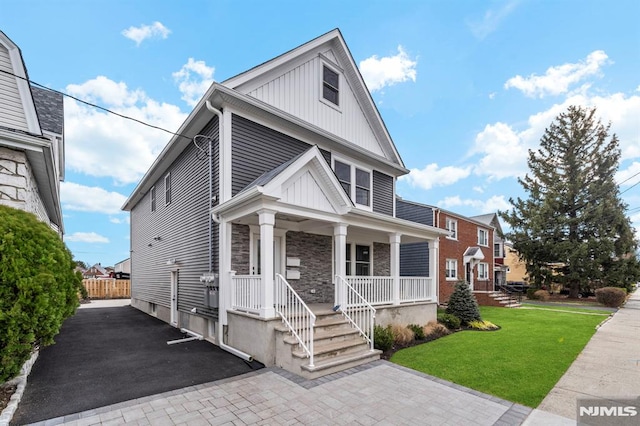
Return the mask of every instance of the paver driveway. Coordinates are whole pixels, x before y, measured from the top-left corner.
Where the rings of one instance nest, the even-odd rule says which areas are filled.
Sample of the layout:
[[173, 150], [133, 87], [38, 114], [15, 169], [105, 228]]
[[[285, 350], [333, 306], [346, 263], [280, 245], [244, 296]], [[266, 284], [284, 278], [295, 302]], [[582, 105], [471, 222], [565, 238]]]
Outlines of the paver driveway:
[[79, 309], [75, 315], [65, 321], [55, 344], [42, 350], [29, 376], [25, 392], [10, 424], [20, 425], [40, 421], [146, 396], [230, 377], [262, 368], [261, 364], [255, 362], [251, 365], [205, 341], [192, 341], [168, 346], [166, 342], [184, 337], [180, 331], [129, 306], [116, 307], [89, 309]]

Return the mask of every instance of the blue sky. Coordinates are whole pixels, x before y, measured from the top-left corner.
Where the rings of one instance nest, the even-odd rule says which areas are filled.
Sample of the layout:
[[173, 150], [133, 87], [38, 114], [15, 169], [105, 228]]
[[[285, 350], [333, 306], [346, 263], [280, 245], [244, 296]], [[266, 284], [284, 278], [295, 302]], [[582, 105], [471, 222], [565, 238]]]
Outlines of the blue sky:
[[[523, 195], [516, 178], [525, 174], [527, 150], [533, 148], [555, 116], [572, 104], [597, 107], [600, 118], [618, 135], [623, 156], [617, 178], [624, 194], [634, 226], [640, 230], [640, 184], [640, 142], [640, 3], [635, 0], [493, 1], [244, 1], [0, 0], [0, 28], [21, 48], [30, 80], [174, 132], [212, 81], [222, 81], [336, 28], [340, 28], [410, 174], [399, 181], [397, 191], [403, 197], [471, 216], [509, 208], [508, 198]], [[76, 259], [109, 266], [129, 256], [129, 215], [119, 209], [158, 153], [169, 140], [169, 135], [66, 99], [65, 103], [66, 177], [61, 189], [67, 242]]]

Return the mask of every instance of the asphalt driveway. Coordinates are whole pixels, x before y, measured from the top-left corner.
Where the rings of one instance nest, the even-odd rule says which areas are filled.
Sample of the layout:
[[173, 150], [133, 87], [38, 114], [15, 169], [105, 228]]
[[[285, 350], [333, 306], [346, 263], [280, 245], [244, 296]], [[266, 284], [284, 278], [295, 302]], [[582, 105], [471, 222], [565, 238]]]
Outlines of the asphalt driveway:
[[159, 393], [239, 375], [264, 366], [254, 361], [251, 365], [205, 341], [193, 341], [170, 345], [166, 342], [185, 337], [179, 330], [155, 318], [149, 316], [129, 306], [91, 309], [79, 309], [75, 315], [65, 321], [55, 344], [42, 350], [30, 373], [25, 391], [10, 424], [23, 425]]

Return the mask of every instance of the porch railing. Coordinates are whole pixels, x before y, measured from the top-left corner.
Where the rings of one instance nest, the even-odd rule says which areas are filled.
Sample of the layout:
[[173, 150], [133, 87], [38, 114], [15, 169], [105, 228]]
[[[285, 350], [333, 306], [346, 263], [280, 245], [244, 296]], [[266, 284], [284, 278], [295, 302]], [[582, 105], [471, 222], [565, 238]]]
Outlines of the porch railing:
[[253, 314], [260, 314], [261, 302], [261, 295], [262, 283], [260, 275], [236, 275], [232, 274], [232, 280], [231, 303], [234, 310], [242, 311]]
[[314, 328], [316, 317], [293, 289], [282, 275], [277, 274], [274, 283], [274, 292], [275, 310], [281, 317], [283, 322], [296, 339], [299, 345], [305, 352], [310, 360], [309, 366], [314, 367]]
[[393, 303], [393, 278], [386, 276], [346, 276], [346, 282], [371, 305], [384, 305]]
[[400, 303], [406, 303], [430, 300], [430, 299], [434, 300], [436, 296], [435, 291], [435, 286], [432, 285], [432, 279], [424, 277], [400, 277]]
[[349, 282], [337, 274], [336, 279], [336, 286], [338, 287], [339, 301], [340, 305], [339, 309], [347, 320], [358, 330], [360, 334], [369, 344], [371, 350], [374, 350], [374, 339], [375, 309]]

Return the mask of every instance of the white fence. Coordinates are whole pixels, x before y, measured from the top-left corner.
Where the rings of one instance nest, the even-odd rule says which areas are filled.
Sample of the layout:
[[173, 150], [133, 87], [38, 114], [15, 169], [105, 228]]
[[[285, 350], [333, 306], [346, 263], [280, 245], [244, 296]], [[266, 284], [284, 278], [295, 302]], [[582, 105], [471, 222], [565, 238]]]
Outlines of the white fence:
[[261, 304], [262, 284], [260, 275], [232, 275], [232, 289], [231, 294], [232, 298], [231, 303], [234, 310], [244, 311], [249, 313], [256, 314], [260, 313]]

